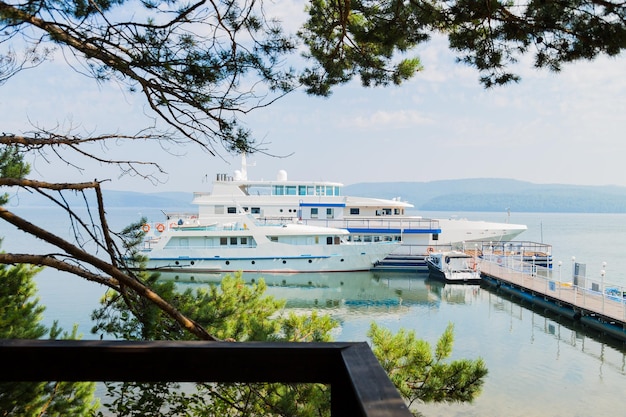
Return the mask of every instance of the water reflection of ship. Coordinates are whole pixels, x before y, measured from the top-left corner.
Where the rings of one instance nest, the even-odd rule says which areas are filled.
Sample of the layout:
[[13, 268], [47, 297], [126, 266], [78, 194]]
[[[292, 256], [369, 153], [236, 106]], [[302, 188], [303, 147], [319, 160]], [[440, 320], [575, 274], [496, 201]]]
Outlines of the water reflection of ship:
[[[463, 303], [478, 286], [452, 285], [428, 279], [428, 273], [412, 273], [368, 271], [364, 272], [336, 273], [261, 274], [245, 273], [242, 278], [249, 284], [258, 283], [262, 278], [267, 285], [267, 294], [287, 301], [287, 308], [335, 308], [340, 307], [352, 309], [376, 307], [395, 308], [412, 305], [425, 304], [435, 307], [442, 301], [449, 303]], [[174, 273], [161, 273], [161, 279], [176, 281], [181, 289], [192, 288], [210, 283], [218, 284], [226, 274]]]
[[473, 300], [478, 297], [481, 290], [480, 285], [464, 284], [455, 284], [445, 283], [439, 280], [426, 279], [426, 284], [433, 295], [436, 295], [440, 300], [445, 302], [448, 304], [472, 304]]

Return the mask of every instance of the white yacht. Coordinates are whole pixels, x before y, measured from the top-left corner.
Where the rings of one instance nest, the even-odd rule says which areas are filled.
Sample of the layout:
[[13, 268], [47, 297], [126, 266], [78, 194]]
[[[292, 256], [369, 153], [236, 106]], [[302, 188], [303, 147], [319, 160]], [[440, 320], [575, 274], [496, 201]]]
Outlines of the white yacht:
[[480, 269], [477, 258], [467, 253], [460, 251], [448, 251], [444, 252], [435, 252], [430, 254], [426, 259], [427, 266], [429, 270], [429, 276], [436, 279], [440, 279], [449, 283], [480, 283], [481, 279]]
[[147, 270], [214, 273], [225, 272], [253, 272], [280, 273], [369, 271], [400, 244], [392, 241], [367, 242], [351, 242], [347, 239], [349, 232], [345, 230], [292, 223], [266, 223], [247, 214], [240, 214], [228, 217], [214, 217], [207, 221], [201, 218], [187, 218], [178, 222], [144, 224], [143, 229], [147, 236], [142, 253], [147, 257]]
[[[383, 199], [349, 196], [344, 196], [342, 192], [343, 184], [337, 182], [319, 181], [293, 181], [288, 179], [285, 171], [279, 171], [276, 180], [248, 180], [246, 159], [243, 155], [241, 170], [235, 171], [233, 175], [218, 174], [210, 192], [195, 192], [192, 203], [198, 206], [198, 213], [193, 214], [206, 223], [216, 216], [238, 215], [240, 208], [256, 218], [266, 221], [296, 221], [303, 224], [346, 229], [350, 232], [349, 241], [356, 242], [396, 241], [402, 243], [395, 251], [378, 264], [377, 269], [426, 269], [425, 256], [435, 250], [448, 250], [472, 242], [499, 242], [511, 240], [527, 229], [525, 225], [456, 219], [433, 219], [410, 215], [406, 211], [414, 208], [412, 204], [397, 199]], [[190, 215], [171, 213], [167, 216], [174, 221], [188, 222]]]

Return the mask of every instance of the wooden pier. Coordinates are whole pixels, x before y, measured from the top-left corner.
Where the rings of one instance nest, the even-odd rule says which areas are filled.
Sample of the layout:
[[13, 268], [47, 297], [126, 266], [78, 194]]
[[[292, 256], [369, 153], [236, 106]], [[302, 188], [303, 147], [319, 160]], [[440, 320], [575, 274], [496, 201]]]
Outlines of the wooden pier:
[[522, 261], [517, 258], [497, 256], [487, 256], [479, 260], [482, 279], [484, 284], [522, 299], [542, 308], [581, 322], [583, 324], [626, 343], [626, 289], [621, 287], [606, 284], [603, 277], [592, 279], [584, 277], [574, 277], [570, 280], [562, 280], [560, 264], [557, 270]]

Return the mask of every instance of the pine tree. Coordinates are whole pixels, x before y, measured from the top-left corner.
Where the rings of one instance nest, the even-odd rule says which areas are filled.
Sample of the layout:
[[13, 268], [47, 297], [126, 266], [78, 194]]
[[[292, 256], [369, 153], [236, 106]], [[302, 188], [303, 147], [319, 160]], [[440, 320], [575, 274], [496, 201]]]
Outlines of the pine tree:
[[[0, 383], [0, 416], [41, 417], [86, 416], [98, 409], [99, 403], [94, 400], [95, 384], [86, 382], [72, 383], [50, 381], [52, 382], [12, 382]], [[42, 268], [23, 264], [15, 266], [0, 264], [0, 339], [38, 339], [48, 335], [52, 340], [60, 336], [67, 339], [77, 339], [77, 327], [70, 333], [61, 335], [62, 331], [55, 322], [50, 330], [41, 324], [45, 307], [40, 305], [36, 293], [35, 276]]]
[[372, 341], [374, 353], [394, 384], [410, 406], [422, 402], [472, 402], [480, 393], [488, 371], [482, 359], [471, 360], [465, 359], [445, 362], [451, 355], [454, 338], [453, 333], [453, 325], [449, 324], [433, 350], [428, 342], [417, 338], [415, 332], [402, 330], [394, 335], [388, 330], [372, 322], [368, 335]]
[[[114, 399], [105, 405], [118, 416], [150, 415], [173, 416], [185, 409], [185, 415], [206, 417], [263, 415], [268, 416], [330, 416], [330, 391], [322, 384], [229, 384], [199, 383], [192, 387], [171, 383], [146, 384], [128, 383], [107, 384], [109, 398]], [[220, 283], [178, 293], [174, 281], [158, 281], [158, 276], [152, 274], [149, 278], [151, 288], [167, 299], [182, 312], [220, 338], [241, 341], [332, 342], [332, 330], [339, 324], [329, 316], [315, 311], [298, 314], [284, 311], [284, 302], [265, 295], [266, 286], [263, 280], [247, 286], [239, 273], [233, 277], [227, 276]], [[452, 353], [453, 339], [453, 325], [447, 327], [433, 353], [427, 341], [417, 339], [414, 332], [400, 331], [395, 335], [373, 323], [369, 333], [374, 352], [389, 376], [409, 405], [415, 406], [421, 402], [470, 402], [479, 395], [487, 370], [482, 359], [445, 362]], [[180, 340], [190, 337], [174, 321], [147, 304], [141, 308], [138, 315], [130, 311], [123, 297], [112, 294], [103, 299], [103, 305], [93, 316], [96, 321], [95, 332], [105, 332], [124, 339], [139, 340], [148, 335], [156, 339]]]

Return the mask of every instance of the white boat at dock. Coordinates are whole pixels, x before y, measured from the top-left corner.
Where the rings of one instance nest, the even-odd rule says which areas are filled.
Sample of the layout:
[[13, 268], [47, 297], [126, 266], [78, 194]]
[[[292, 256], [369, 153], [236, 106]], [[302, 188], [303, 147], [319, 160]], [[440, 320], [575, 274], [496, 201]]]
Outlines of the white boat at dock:
[[477, 258], [476, 257], [461, 251], [446, 251], [444, 252], [436, 252], [430, 253], [426, 259], [430, 277], [438, 279], [451, 283], [479, 283], [481, 279], [481, 274]]
[[349, 231], [348, 240], [357, 243], [363, 242], [394, 241], [402, 243], [396, 249], [377, 265], [376, 269], [399, 270], [426, 269], [425, 258], [429, 250], [448, 250], [468, 242], [501, 242], [511, 240], [527, 229], [526, 225], [457, 219], [433, 219], [412, 215], [407, 212], [415, 206], [398, 198], [384, 199], [343, 195], [343, 184], [329, 181], [289, 181], [285, 171], [279, 171], [276, 180], [248, 180], [246, 156], [242, 155], [242, 167], [232, 175], [218, 174], [210, 192], [195, 192], [192, 203], [198, 206], [198, 213], [168, 213], [170, 221], [187, 223], [196, 219], [206, 222], [217, 216], [237, 216], [241, 208], [250, 215], [262, 221], [298, 222], [309, 225], [345, 229]]
[[199, 218], [189, 219], [185, 222], [172, 222], [143, 225], [149, 235], [145, 242], [142, 254], [147, 257], [147, 269], [163, 271], [230, 272], [262, 272], [283, 273], [368, 271], [398, 246], [399, 242], [388, 241], [366, 242], [352, 242], [348, 240], [349, 234], [347, 230], [292, 223], [267, 223], [246, 214], [240, 214], [221, 218], [213, 217], [208, 221]]

